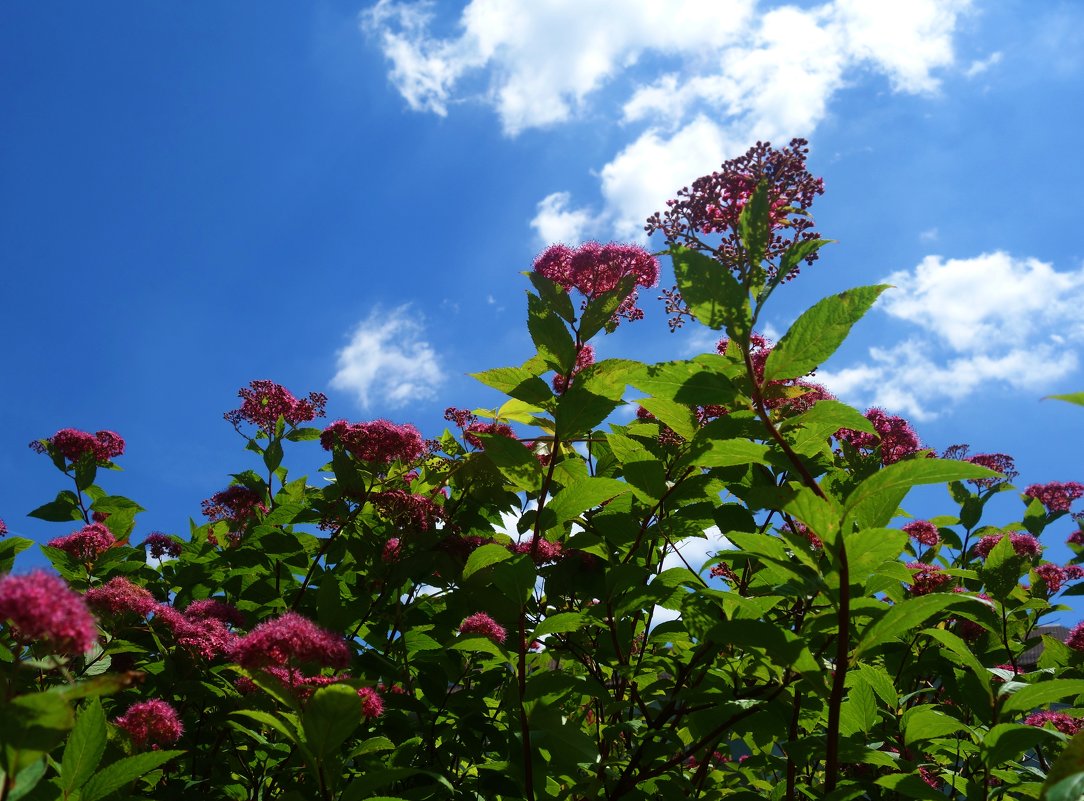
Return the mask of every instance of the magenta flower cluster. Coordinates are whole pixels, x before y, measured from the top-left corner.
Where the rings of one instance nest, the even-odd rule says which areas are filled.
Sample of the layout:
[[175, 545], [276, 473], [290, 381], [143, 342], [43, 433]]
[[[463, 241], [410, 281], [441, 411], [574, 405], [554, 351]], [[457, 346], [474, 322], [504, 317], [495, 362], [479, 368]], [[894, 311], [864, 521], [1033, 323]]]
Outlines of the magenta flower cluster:
[[13, 637], [24, 644], [39, 644], [49, 652], [77, 657], [93, 648], [97, 639], [96, 623], [82, 596], [70, 589], [62, 579], [41, 571], [35, 571], [25, 575], [6, 575], [0, 579], [0, 621], [9, 621]]
[[60, 430], [50, 438], [32, 441], [29, 446], [38, 453], [52, 453], [60, 456], [74, 464], [86, 457], [91, 458], [98, 464], [106, 464], [114, 458], [123, 454], [125, 449], [125, 442], [117, 433], [105, 430], [92, 434], [71, 428]]
[[159, 604], [148, 590], [133, 583], [126, 578], [119, 576], [111, 579], [102, 586], [88, 589], [84, 597], [90, 607], [101, 614], [107, 614], [113, 617], [118, 617], [128, 614], [134, 614], [140, 617], [145, 617]]
[[903, 526], [902, 530], [909, 535], [910, 538], [920, 543], [929, 547], [935, 546], [939, 543], [940, 539], [938, 528], [928, 521], [921, 520], [917, 520]]
[[506, 630], [494, 621], [492, 617], [482, 612], [478, 612], [469, 616], [462, 621], [459, 627], [460, 634], [477, 634], [488, 638], [499, 644], [504, 642], [507, 636]]
[[858, 449], [871, 451], [879, 445], [882, 465], [889, 465], [900, 461], [916, 453], [922, 448], [917, 435], [909, 423], [902, 417], [890, 415], [881, 409], [875, 407], [868, 410], [865, 415], [877, 433], [873, 434], [843, 428], [836, 436]]
[[[636, 287], [654, 287], [658, 282], [659, 264], [656, 258], [639, 246], [613, 243], [603, 245], [597, 242], [588, 242], [574, 249], [562, 244], [551, 245], [535, 259], [533, 270], [569, 291], [574, 289], [584, 296], [586, 302], [616, 289], [623, 279], [632, 276]], [[643, 311], [637, 307], [638, 293], [634, 288], [618, 307], [613, 320], [622, 317], [630, 321], [642, 319]]]
[[381, 419], [370, 422], [351, 424], [343, 420], [335, 421], [324, 430], [320, 438], [322, 447], [329, 452], [339, 445], [357, 460], [386, 465], [396, 461], [410, 462], [419, 458], [425, 451], [424, 441], [417, 429], [409, 424], [398, 425]]
[[161, 532], [151, 532], [144, 540], [142, 544], [146, 547], [151, 558], [160, 559], [167, 556], [173, 558], [180, 556], [183, 546], [181, 542], [176, 538]]
[[225, 413], [224, 418], [237, 428], [242, 422], [251, 423], [265, 433], [272, 434], [280, 417], [290, 426], [296, 426], [301, 423], [311, 421], [318, 417], [323, 417], [327, 398], [323, 393], [310, 393], [307, 398], [299, 399], [282, 386], [268, 380], [255, 380], [250, 382], [249, 387], [239, 390], [238, 395], [242, 402], [240, 408]]
[[242, 528], [260, 514], [267, 512], [267, 507], [262, 497], [251, 489], [241, 485], [233, 485], [216, 493], [201, 503], [203, 514], [212, 522], [224, 521], [229, 523], [232, 531]]
[[350, 652], [343, 638], [318, 626], [309, 620], [293, 612], [287, 612], [281, 616], [261, 623], [234, 644], [230, 654], [231, 658], [240, 665], [248, 669], [303, 665], [309, 665], [341, 669], [346, 667], [350, 658]]
[[906, 565], [908, 569], [912, 570], [913, 579], [909, 589], [912, 596], [920, 596], [943, 590], [953, 583], [953, 577], [947, 573], [939, 565], [926, 564], [918, 562], [911, 562]]
[[152, 699], [134, 704], [122, 715], [117, 718], [113, 723], [126, 732], [137, 749], [142, 749], [148, 746], [152, 749], [176, 743], [183, 735], [183, 726], [176, 710], [168, 703], [159, 699]]
[[1069, 512], [1073, 502], [1084, 496], [1084, 484], [1076, 482], [1051, 482], [1046, 484], [1033, 484], [1025, 490], [1024, 495], [1028, 497], [1038, 499], [1049, 513], [1060, 513]]
[[444, 520], [444, 510], [427, 496], [413, 494], [403, 490], [387, 490], [370, 494], [370, 500], [384, 518], [392, 522], [399, 528], [416, 531], [426, 531], [435, 526], [438, 521]]
[[117, 540], [109, 529], [101, 523], [92, 523], [68, 535], [55, 538], [47, 542], [47, 546], [64, 551], [79, 562], [92, 563], [105, 551], [117, 544]]
[[1061, 712], [1045, 710], [1030, 714], [1022, 721], [1027, 725], [1041, 727], [1049, 724], [1062, 733], [1069, 736], [1076, 735], [1084, 726], [1084, 720]]
[[[1036, 538], [1029, 534], [1015, 531], [1008, 533], [1013, 549], [1018, 556], [1033, 558], [1041, 554], [1042, 547]], [[983, 558], [987, 557], [992, 550], [1003, 538], [1004, 534], [990, 534], [982, 537], [973, 547], [974, 552]]]

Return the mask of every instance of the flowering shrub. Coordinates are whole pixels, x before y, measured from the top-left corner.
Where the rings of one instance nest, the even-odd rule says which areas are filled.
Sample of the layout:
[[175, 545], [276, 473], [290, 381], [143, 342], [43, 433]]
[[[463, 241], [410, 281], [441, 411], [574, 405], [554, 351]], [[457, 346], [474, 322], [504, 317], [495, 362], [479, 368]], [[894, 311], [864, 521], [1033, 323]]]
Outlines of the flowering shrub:
[[[56, 572], [11, 573], [14, 557], [33, 543], [13, 535], [0, 540], [0, 801], [113, 798], [364, 801], [368, 799], [726, 799], [1069, 798], [1081, 776], [1075, 735], [1084, 719], [1084, 623], [1062, 642], [1039, 627], [1064, 595], [1084, 593], [1084, 556], [1056, 565], [1043, 545], [1060, 536], [1084, 554], [1084, 517], [1072, 510], [1084, 490], [1073, 482], [1028, 486], [1018, 520], [986, 520], [990, 498], [1015, 491], [1012, 458], [954, 446], [937, 458], [902, 417], [847, 407], [810, 379], [886, 287], [862, 287], [818, 301], [773, 345], [754, 332], [766, 302], [822, 248], [808, 211], [823, 185], [805, 171], [805, 144], [777, 151], [764, 143], [688, 188], [648, 225], [666, 236], [676, 284], [665, 296], [677, 320], [705, 324], [722, 339], [715, 353], [655, 364], [596, 358], [592, 341], [641, 316], [634, 293], [658, 280], [655, 257], [632, 245], [555, 246], [542, 253], [529, 275], [528, 326], [536, 350], [522, 365], [479, 372], [477, 379], [509, 396], [497, 410], [447, 409], [451, 429], [427, 441], [414, 426], [383, 420], [306, 425], [323, 416], [326, 398], [254, 380], [225, 418], [244, 438], [247, 458], [185, 536], [139, 529], [140, 505], [97, 485], [97, 470], [124, 454], [120, 436], [63, 430], [34, 444], [65, 476], [59, 494], [30, 514], [66, 527], [42, 550]], [[947, 487], [945, 514], [917, 520], [906, 513], [908, 491], [921, 483]], [[286, 455], [305, 446], [327, 454], [326, 481], [290, 475]], [[680, 548], [716, 529], [731, 544], [700, 565]], [[615, 415], [632, 387], [639, 405], [635, 415]]]

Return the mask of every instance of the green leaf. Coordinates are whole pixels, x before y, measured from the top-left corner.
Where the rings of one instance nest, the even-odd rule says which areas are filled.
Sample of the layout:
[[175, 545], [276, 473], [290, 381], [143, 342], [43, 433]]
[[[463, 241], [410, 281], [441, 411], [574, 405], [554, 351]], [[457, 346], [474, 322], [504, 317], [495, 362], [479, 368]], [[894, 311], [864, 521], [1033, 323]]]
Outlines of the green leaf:
[[76, 495], [67, 489], [59, 492], [54, 500], [33, 510], [28, 516], [50, 522], [64, 522], [83, 519]]
[[909, 598], [890, 607], [882, 617], [864, 630], [854, 656], [856, 660], [860, 655], [886, 642], [893, 640], [917, 627], [935, 614], [949, 607], [982, 602], [970, 596], [942, 593]]
[[1075, 735], [1071, 738], [1056, 761], [1051, 767], [1042, 788], [1041, 801], [1080, 801], [1084, 796], [1084, 732]]
[[26, 538], [18, 537], [9, 537], [4, 539], [0, 539], [0, 574], [10, 573], [16, 556], [34, 545], [33, 541]]
[[574, 381], [565, 393], [560, 397], [555, 414], [556, 425], [562, 437], [573, 438], [591, 432], [593, 428], [603, 422], [622, 402], [619, 398], [615, 399], [592, 391], [579, 381]]
[[984, 761], [991, 766], [996, 766], [1016, 759], [1024, 752], [1040, 745], [1057, 743], [1061, 735], [1041, 727], [1018, 724], [1001, 724], [994, 725], [986, 734], [983, 741]]
[[473, 378], [510, 396], [530, 404], [544, 408], [552, 402], [553, 394], [548, 384], [531, 371], [521, 367], [509, 367], [507, 368], [497, 368], [478, 373], [471, 374]]
[[904, 732], [904, 741], [909, 746], [915, 742], [943, 737], [967, 728], [962, 722], [927, 705], [909, 708], [904, 714], [901, 721]]
[[1084, 406], [1084, 392], [1079, 392], [1077, 393], [1063, 394], [1046, 396], [1044, 399], [1050, 398], [1060, 400], [1080, 406]]
[[577, 631], [589, 624], [593, 624], [592, 620], [582, 613], [574, 612], [567, 612], [550, 615], [534, 629], [533, 635], [535, 639], [546, 634], [559, 633], [565, 633]]
[[1021, 575], [1026, 570], [1026, 563], [1023, 557], [1017, 555], [1012, 545], [1010, 536], [1004, 535], [990, 551], [979, 570], [979, 575], [987, 592], [997, 600], [1005, 600], [1017, 586]]
[[605, 326], [608, 331], [612, 330], [612, 319], [620, 305], [636, 287], [636, 276], [628, 275], [621, 279], [616, 288], [590, 300], [583, 312], [580, 320], [579, 335], [581, 341], [586, 342], [592, 338]]
[[766, 248], [772, 236], [771, 207], [768, 180], [761, 180], [746, 204], [741, 210], [738, 223], [738, 230], [742, 245], [746, 252], [747, 263], [754, 271], [758, 271], [764, 258]]
[[944, 801], [946, 796], [927, 785], [918, 775], [896, 773], [878, 778], [874, 783], [896, 793], [910, 798], [923, 799], [927, 801]]
[[954, 662], [970, 669], [975, 676], [980, 679], [992, 701], [993, 697], [989, 679], [990, 674], [975, 655], [972, 647], [957, 635], [944, 629], [938, 628], [923, 629], [922, 634], [935, 640], [950, 654], [949, 658]]
[[727, 376], [701, 362], [689, 361], [675, 361], [643, 366], [628, 376], [628, 383], [637, 389], [652, 396], [688, 405], [731, 405], [740, 394]]
[[671, 248], [671, 254], [677, 286], [688, 308], [699, 322], [715, 330], [726, 329], [730, 338], [740, 342], [746, 341], [751, 331], [751, 311], [749, 294], [728, 269], [718, 262], [698, 252], [681, 247]]
[[510, 558], [511, 554], [506, 546], [496, 543], [492, 543], [481, 546], [471, 553], [464, 567], [462, 576], [464, 580], [468, 579], [480, 570], [493, 564]]
[[781, 283], [801, 262], [827, 244], [834, 240], [814, 239], [803, 239], [795, 242], [787, 249], [783, 255], [773, 284]]
[[320, 439], [322, 433], [322, 429], [314, 427], [298, 427], [286, 433], [285, 437], [288, 441], [295, 442], [307, 441]]
[[290, 742], [296, 744], [299, 742], [296, 730], [289, 726], [277, 716], [260, 710], [242, 709], [230, 713], [235, 716], [240, 716], [249, 718], [270, 728], [282, 735]]
[[558, 314], [561, 318], [570, 323], [575, 323], [575, 311], [569, 294], [567, 290], [539, 273], [531, 271], [527, 275], [546, 305]]
[[541, 467], [534, 453], [526, 447], [523, 443], [500, 434], [475, 433], [476, 437], [482, 442], [486, 455], [497, 467], [500, 472], [519, 490], [534, 491], [540, 487], [542, 479]]
[[99, 771], [84, 785], [81, 795], [81, 801], [98, 801], [116, 791], [154, 769], [185, 752], [178, 750], [151, 751], [123, 758]]
[[848, 529], [847, 521], [856, 521], [864, 528], [885, 527], [895, 514], [901, 501], [909, 489], [916, 485], [946, 482], [963, 479], [992, 477], [998, 474], [978, 465], [954, 460], [929, 458], [900, 461], [888, 466], [865, 479], [849, 494], [844, 506], [844, 530]]
[[542, 299], [532, 293], [528, 293], [528, 328], [538, 354], [553, 370], [562, 375], [571, 370], [576, 358], [575, 344], [564, 322]]
[[616, 496], [631, 491], [629, 485], [615, 479], [591, 477], [564, 488], [554, 495], [545, 508], [555, 515], [557, 524], [570, 520], [587, 510], [594, 508]]
[[722, 440], [711, 437], [694, 436], [688, 452], [683, 457], [680, 463], [700, 467], [724, 467], [754, 464], [767, 464], [767, 455], [770, 449], [768, 445], [743, 439], [730, 439]]
[[[18, 772], [7, 796], [10, 801], [18, 801], [26, 797], [38, 786], [46, 771], [47, 760], [43, 758], [33, 762]], [[5, 778], [0, 770], [0, 780], [4, 782]], [[40, 795], [35, 792], [35, 796]]]
[[1069, 697], [1084, 694], [1084, 680], [1078, 679], [1054, 679], [1023, 686], [1007, 697], [1002, 706], [1003, 714], [1009, 714], [1013, 712], [1029, 712], [1053, 702]]
[[325, 758], [335, 753], [360, 724], [362, 719], [362, 705], [354, 688], [346, 685], [338, 684], [319, 688], [306, 704], [302, 718], [302, 723], [306, 744], [318, 759]]
[[94, 697], [85, 705], [76, 718], [75, 724], [64, 749], [61, 765], [61, 787], [65, 793], [69, 793], [83, 786], [97, 768], [106, 745], [107, 733], [105, 714], [98, 699]]
[[764, 368], [764, 382], [801, 377], [810, 373], [827, 360], [840, 346], [853, 326], [869, 309], [888, 285], [875, 285], [852, 289], [823, 299], [801, 315], [771, 351]]
[[871, 731], [878, 721], [876, 701], [873, 691], [867, 683], [859, 681], [849, 687], [846, 699], [840, 708], [840, 716], [841, 732], [847, 737], [859, 732], [866, 733]]
[[695, 414], [689, 406], [662, 398], [643, 398], [636, 402], [660, 421], [668, 426], [685, 439], [693, 439], [699, 427]]

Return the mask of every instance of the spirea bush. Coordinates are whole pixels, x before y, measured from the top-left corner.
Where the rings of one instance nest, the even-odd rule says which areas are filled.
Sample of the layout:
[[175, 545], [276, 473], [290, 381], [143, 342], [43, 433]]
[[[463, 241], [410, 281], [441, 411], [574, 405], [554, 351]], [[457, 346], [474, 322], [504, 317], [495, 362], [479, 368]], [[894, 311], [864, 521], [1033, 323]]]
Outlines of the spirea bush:
[[[318, 424], [328, 400], [317, 392], [301, 398], [271, 381], [252, 381], [226, 419], [243, 437], [244, 460], [186, 533], [141, 531], [138, 503], [100, 488], [96, 478], [125, 453], [120, 434], [63, 429], [33, 444], [61, 473], [59, 493], [29, 514], [57, 524], [59, 534], [40, 549], [56, 571], [11, 574], [14, 557], [33, 543], [13, 536], [0, 541], [0, 801], [127, 798], [362, 801], [366, 799], [924, 799], [1078, 798], [1084, 781], [1084, 718], [1084, 626], [1062, 641], [1038, 630], [1060, 595], [1081, 593], [1081, 557], [1061, 566], [1043, 557], [1051, 538], [1066, 538], [1079, 556], [1084, 535], [1071, 511], [1084, 487], [1071, 482], [1015, 488], [1012, 458], [955, 446], [938, 455], [899, 416], [845, 406], [811, 378], [886, 287], [859, 287], [816, 302], [774, 345], [756, 331], [768, 302], [827, 244], [814, 230], [809, 208], [824, 186], [806, 171], [804, 141], [778, 151], [763, 143], [682, 191], [647, 227], [663, 236], [676, 283], [663, 293], [675, 326], [694, 321], [720, 333], [716, 352], [655, 364], [596, 358], [592, 342], [643, 321], [638, 294], [659, 280], [656, 257], [632, 245], [552, 246], [529, 271], [527, 323], [536, 351], [521, 365], [488, 370], [475, 377], [508, 397], [497, 409], [448, 409], [449, 430], [428, 441], [410, 424], [383, 420]], [[943, 514], [918, 520], [906, 512], [908, 490], [924, 483], [945, 486]], [[327, 454], [320, 476], [288, 473], [289, 456], [303, 447]], [[702, 565], [679, 548], [716, 530], [729, 542]], [[988, 502], [1006, 493], [1021, 499], [1017, 519], [989, 519]]]

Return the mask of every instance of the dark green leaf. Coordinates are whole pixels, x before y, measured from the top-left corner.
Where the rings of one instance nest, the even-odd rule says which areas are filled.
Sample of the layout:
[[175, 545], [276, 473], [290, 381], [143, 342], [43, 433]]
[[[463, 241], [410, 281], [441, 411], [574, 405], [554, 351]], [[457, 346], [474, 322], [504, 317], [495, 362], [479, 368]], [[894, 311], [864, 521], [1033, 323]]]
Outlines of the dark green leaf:
[[1042, 790], [1041, 801], [1080, 801], [1084, 796], [1084, 732], [1073, 735], [1058, 758], [1049, 770]]
[[532, 293], [528, 293], [528, 328], [538, 354], [546, 362], [548, 366], [561, 375], [567, 374], [573, 367], [576, 357], [576, 349], [575, 344], [565, 324], [554, 310]]
[[749, 294], [728, 269], [718, 262], [695, 251], [680, 247], [671, 249], [674, 270], [678, 288], [687, 306], [699, 322], [715, 330], [726, 329], [730, 337], [737, 341], [745, 341], [751, 331], [751, 311]]
[[97, 768], [105, 748], [107, 738], [106, 719], [100, 703], [96, 697], [85, 705], [76, 718], [75, 724], [64, 749], [61, 765], [61, 787], [67, 794], [83, 786]]
[[869, 309], [888, 285], [877, 285], [857, 288], [823, 299], [801, 315], [772, 350], [764, 366], [764, 382], [801, 377], [810, 373], [827, 360], [840, 346], [853, 326]]
[[1084, 694], [1084, 680], [1078, 679], [1051, 679], [1022, 687], [1007, 697], [1002, 706], [1003, 715], [1015, 712], [1029, 712], [1055, 701]]
[[99, 801], [119, 789], [184, 752], [179, 750], [169, 750], [167, 751], [151, 751], [123, 758], [99, 771], [84, 785], [81, 795], [81, 801]]
[[772, 236], [771, 205], [769, 182], [762, 179], [740, 213], [738, 225], [739, 234], [749, 267], [755, 272], [759, 270], [765, 254], [766, 247]]
[[774, 283], [780, 283], [803, 261], [809, 256], [817, 251], [823, 246], [832, 242], [832, 240], [816, 239], [803, 239], [795, 242], [786, 250], [781, 259]]
[[496, 563], [510, 558], [511, 554], [505, 546], [495, 543], [483, 545], [472, 552], [464, 567], [462, 577], [466, 580], [482, 569]]
[[551, 280], [536, 272], [532, 271], [527, 274], [530, 280], [547, 306], [557, 313], [561, 318], [570, 323], [575, 322], [575, 311], [568, 291]]
[[910, 488], [917, 485], [952, 481], [961, 479], [986, 478], [997, 474], [981, 466], [961, 461], [929, 458], [900, 461], [888, 466], [862, 481], [848, 496], [844, 506], [845, 520], [855, 520], [863, 527], [873, 528], [886, 526], [895, 514], [899, 504]]
[[619, 283], [615, 289], [590, 300], [580, 319], [579, 335], [582, 342], [587, 342], [605, 326], [609, 332], [612, 327], [612, 319], [620, 305], [636, 287], [636, 276], [627, 274]]
[[548, 384], [531, 371], [521, 367], [509, 367], [507, 368], [497, 368], [482, 372], [471, 374], [475, 379], [508, 395], [530, 404], [544, 408], [553, 400], [553, 394]]
[[336, 684], [317, 689], [305, 706], [302, 721], [306, 744], [319, 760], [334, 754], [359, 725], [362, 719], [362, 704], [354, 688], [346, 685]]
[[76, 495], [67, 489], [59, 492], [54, 501], [43, 505], [30, 512], [28, 516], [50, 522], [64, 522], [83, 519]]
[[890, 607], [882, 617], [864, 630], [855, 653], [855, 658], [881, 644], [897, 638], [920, 625], [935, 614], [951, 606], [958, 606], [982, 602], [970, 596], [942, 593], [921, 596], [907, 599]]

